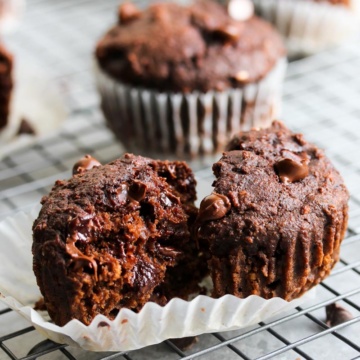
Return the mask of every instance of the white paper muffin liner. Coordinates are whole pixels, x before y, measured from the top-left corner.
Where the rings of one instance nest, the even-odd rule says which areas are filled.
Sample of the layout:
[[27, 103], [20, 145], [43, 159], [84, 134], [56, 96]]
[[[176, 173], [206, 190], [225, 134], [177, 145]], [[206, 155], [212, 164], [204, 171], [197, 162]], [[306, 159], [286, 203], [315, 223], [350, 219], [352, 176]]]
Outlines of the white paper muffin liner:
[[158, 343], [170, 338], [177, 338], [198, 335], [204, 333], [237, 329], [252, 325], [283, 312], [294, 308], [307, 300], [314, 298], [314, 289], [300, 298], [289, 302], [279, 298], [267, 300], [257, 296], [251, 296], [245, 299], [240, 299], [229, 294], [219, 299], [215, 299], [201, 295], [188, 302], [177, 298], [170, 301], [166, 306], [162, 307], [154, 303], [147, 303], [139, 313], [126, 309], [121, 310], [113, 322], [99, 314], [88, 327], [77, 320], [72, 320], [62, 328], [50, 322], [47, 314], [33, 310], [34, 303], [41, 297], [32, 268], [32, 255], [31, 251], [32, 241], [32, 224], [39, 213], [39, 206], [29, 213], [19, 213], [15, 216], [7, 219], [0, 223], [0, 234], [2, 249], [0, 256], [0, 299], [32, 323], [38, 331], [46, 337], [58, 343], [64, 343], [92, 351], [128, 351]]
[[360, 0], [353, 0], [354, 5], [350, 8], [340, 5], [334, 5], [324, 2], [315, 2], [312, 0], [253, 0], [254, 2], [257, 14], [274, 24], [285, 39], [288, 50], [289, 56], [306, 55], [315, 53], [335, 45], [338, 45], [355, 35], [360, 30], [359, 7], [354, 4]]
[[153, 90], [128, 86], [112, 79], [95, 64], [96, 79], [102, 102], [102, 106], [108, 125], [128, 150], [136, 154], [149, 155], [160, 158], [172, 154], [180, 158], [193, 158], [199, 155], [207, 155], [221, 152], [228, 141], [235, 134], [241, 130], [249, 130], [254, 127], [262, 128], [270, 126], [271, 122], [280, 115], [280, 109], [283, 81], [285, 74], [287, 62], [285, 58], [281, 58], [267, 76], [257, 83], [248, 84], [242, 88], [220, 92], [210, 91], [206, 93], [194, 92], [187, 94], [163, 93]]
[[[54, 133], [59, 130], [66, 120], [68, 110], [65, 104], [63, 97], [58, 88], [51, 83], [46, 75], [41, 69], [23, 59], [17, 59], [13, 71], [14, 86], [10, 106], [10, 111], [7, 124], [4, 128], [0, 130], [0, 159], [12, 152], [24, 147], [32, 144], [42, 138]], [[35, 131], [35, 135], [24, 134], [18, 135], [19, 127], [22, 119], [26, 119], [31, 125]]]

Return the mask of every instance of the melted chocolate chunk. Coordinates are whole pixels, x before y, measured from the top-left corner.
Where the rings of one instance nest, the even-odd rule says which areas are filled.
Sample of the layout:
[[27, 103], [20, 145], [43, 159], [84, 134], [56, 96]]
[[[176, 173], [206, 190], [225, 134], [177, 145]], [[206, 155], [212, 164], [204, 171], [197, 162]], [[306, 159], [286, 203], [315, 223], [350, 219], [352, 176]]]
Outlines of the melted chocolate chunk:
[[128, 195], [134, 200], [139, 202], [145, 198], [147, 187], [145, 184], [139, 181], [135, 180], [131, 187], [130, 187]]
[[67, 240], [66, 247], [66, 251], [71, 257], [74, 264], [74, 269], [77, 270], [84, 267], [85, 266], [89, 266], [94, 272], [94, 276], [96, 282], [98, 280], [97, 271], [97, 264], [93, 257], [90, 257], [85, 255], [77, 248], [75, 244], [77, 240], [76, 238], [72, 237]]
[[101, 166], [101, 163], [97, 160], [89, 155], [86, 155], [77, 162], [73, 167], [72, 173], [75, 175], [91, 169], [95, 167]]
[[293, 155], [287, 154], [290, 152], [286, 152], [287, 156], [283, 158], [276, 162], [274, 166], [276, 171], [277, 172], [281, 182], [285, 183], [285, 184], [294, 182], [299, 181], [305, 178], [309, 175], [309, 169], [308, 167], [309, 159], [306, 153], [302, 153], [298, 155], [293, 154]]
[[198, 221], [200, 223], [212, 220], [217, 220], [223, 218], [229, 210], [230, 210], [231, 206], [230, 202], [226, 196], [217, 193], [213, 193], [203, 199], [201, 203], [198, 217]]
[[85, 241], [89, 239], [91, 233], [94, 228], [95, 224], [94, 223], [95, 220], [93, 215], [89, 214], [85, 216], [80, 217], [78, 216], [76, 217], [70, 221], [69, 225], [69, 229], [72, 234], [74, 234], [74, 238], [77, 240]]
[[96, 222], [91, 214], [86, 216], [81, 218], [77, 217], [72, 220], [69, 225], [69, 229], [71, 234], [68, 238], [66, 242], [66, 252], [71, 256], [73, 264], [75, 270], [88, 266], [93, 269], [94, 273], [95, 280], [97, 281], [97, 264], [95, 260], [91, 257], [84, 255], [76, 246], [76, 241], [87, 242], [91, 242], [91, 235], [94, 230]]
[[347, 310], [336, 303], [334, 303], [327, 306], [326, 307], [326, 324], [330, 327], [332, 327], [341, 324], [350, 320], [353, 319], [353, 315]]

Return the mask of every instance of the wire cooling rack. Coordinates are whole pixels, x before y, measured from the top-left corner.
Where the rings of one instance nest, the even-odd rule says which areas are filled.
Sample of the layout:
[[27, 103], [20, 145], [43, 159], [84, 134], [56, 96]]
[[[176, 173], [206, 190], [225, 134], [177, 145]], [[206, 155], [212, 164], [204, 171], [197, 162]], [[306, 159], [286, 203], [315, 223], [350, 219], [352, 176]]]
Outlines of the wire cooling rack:
[[[360, 359], [360, 43], [355, 41], [340, 48], [291, 64], [284, 89], [284, 108], [283, 118], [293, 130], [303, 132], [307, 138], [326, 150], [328, 155], [342, 173], [351, 192], [349, 230], [342, 246], [341, 260], [328, 279], [318, 286], [316, 299], [279, 317], [252, 327], [236, 331], [202, 335], [191, 349], [183, 351], [170, 341], [126, 354], [118, 353], [92, 353], [53, 343], [45, 339], [28, 323], [17, 314], [0, 304], [0, 359], [133, 359], [230, 359]], [[117, 157], [124, 151], [105, 126], [98, 108], [98, 100], [91, 75], [92, 61], [91, 55], [96, 40], [113, 21], [118, 0], [30, 0], [24, 22], [19, 31], [8, 39], [9, 45], [17, 56], [39, 66], [66, 99], [70, 113], [69, 119], [60, 132], [25, 148], [19, 149], [0, 161], [0, 219], [13, 214], [17, 211], [30, 209], [49, 191], [55, 180], [69, 177], [73, 163], [85, 154], [90, 153], [104, 163]], [[325, 323], [325, 305], [337, 302], [353, 314], [353, 319], [330, 329]], [[212, 175], [210, 168], [197, 163], [200, 198], [207, 194], [211, 188]]]

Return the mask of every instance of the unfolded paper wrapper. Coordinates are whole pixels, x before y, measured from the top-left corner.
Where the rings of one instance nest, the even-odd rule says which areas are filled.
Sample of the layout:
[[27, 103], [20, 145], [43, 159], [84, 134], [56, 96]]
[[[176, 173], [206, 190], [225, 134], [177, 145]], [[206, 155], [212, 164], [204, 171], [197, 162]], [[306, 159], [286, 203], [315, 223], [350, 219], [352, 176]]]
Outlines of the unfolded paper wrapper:
[[352, 0], [350, 8], [340, 5], [333, 5], [326, 2], [317, 2], [313, 0], [303, 0], [299, 1], [289, 0], [253, 0], [255, 5], [256, 11], [259, 15], [274, 24], [281, 34], [284, 36], [290, 56], [306, 55], [315, 53], [335, 45], [340, 44], [358, 33], [360, 29], [360, 0]]
[[180, 299], [173, 299], [166, 306], [162, 307], [154, 303], [147, 303], [138, 314], [128, 309], [122, 309], [113, 322], [99, 314], [88, 327], [77, 320], [72, 320], [62, 328], [50, 322], [47, 314], [38, 312], [33, 309], [34, 304], [41, 297], [32, 268], [32, 255], [31, 251], [32, 241], [32, 224], [40, 210], [39, 205], [29, 213], [21, 213], [0, 223], [0, 234], [2, 249], [0, 256], [0, 299], [32, 323], [37, 330], [46, 337], [56, 342], [78, 347], [92, 351], [128, 351], [159, 343], [170, 338], [178, 338], [198, 335], [204, 333], [233, 330], [238, 329], [258, 323], [287, 310], [291, 310], [305, 301], [313, 298], [315, 289], [298, 299], [288, 302], [280, 298], [275, 298], [267, 300], [257, 296], [251, 296], [245, 299], [240, 299], [230, 295], [217, 299], [201, 295], [188, 302]]

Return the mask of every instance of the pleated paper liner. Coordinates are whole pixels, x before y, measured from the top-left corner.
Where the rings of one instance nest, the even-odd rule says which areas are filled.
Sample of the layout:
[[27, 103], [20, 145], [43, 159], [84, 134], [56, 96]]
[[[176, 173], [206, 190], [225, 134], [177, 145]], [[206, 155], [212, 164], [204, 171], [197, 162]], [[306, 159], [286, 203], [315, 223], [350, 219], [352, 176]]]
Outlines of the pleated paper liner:
[[2, 246], [2, 250], [0, 254], [0, 299], [13, 309], [26, 318], [44, 336], [58, 343], [64, 343], [92, 351], [128, 351], [159, 343], [167, 339], [193, 336], [205, 333], [234, 330], [255, 324], [294, 308], [304, 302], [314, 297], [314, 289], [300, 298], [289, 302], [279, 298], [267, 300], [254, 295], [242, 300], [230, 294], [218, 299], [202, 295], [197, 296], [191, 301], [186, 301], [176, 298], [170, 301], [166, 306], [162, 307], [154, 303], [147, 303], [139, 313], [126, 309], [121, 310], [113, 322], [99, 314], [88, 327], [77, 320], [72, 320], [62, 328], [50, 322], [47, 314], [38, 312], [33, 309], [34, 304], [41, 297], [32, 268], [32, 255], [31, 251], [32, 241], [32, 224], [39, 211], [39, 206], [29, 213], [20, 213], [0, 223], [0, 235]]
[[290, 57], [313, 54], [332, 46], [340, 44], [359, 33], [360, 25], [359, 14], [359, 4], [355, 5], [358, 0], [353, 0], [354, 5], [350, 8], [339, 5], [335, 5], [325, 2], [318, 2], [311, 0], [253, 0], [255, 4], [256, 13], [270, 22], [278, 29], [285, 39]]
[[286, 59], [281, 58], [265, 78], [256, 83], [249, 84], [241, 88], [221, 92], [211, 91], [206, 93], [194, 92], [186, 94], [168, 93], [163, 93], [153, 90], [129, 86], [111, 78], [96, 65], [95, 69], [96, 79], [102, 102], [102, 108], [109, 126], [128, 151], [138, 154], [159, 158], [175, 156], [181, 159], [195, 158], [199, 156], [212, 155], [221, 151], [232, 136], [242, 130], [249, 130], [254, 127], [268, 127], [274, 119], [278, 117], [280, 113], [282, 86], [287, 64]]

